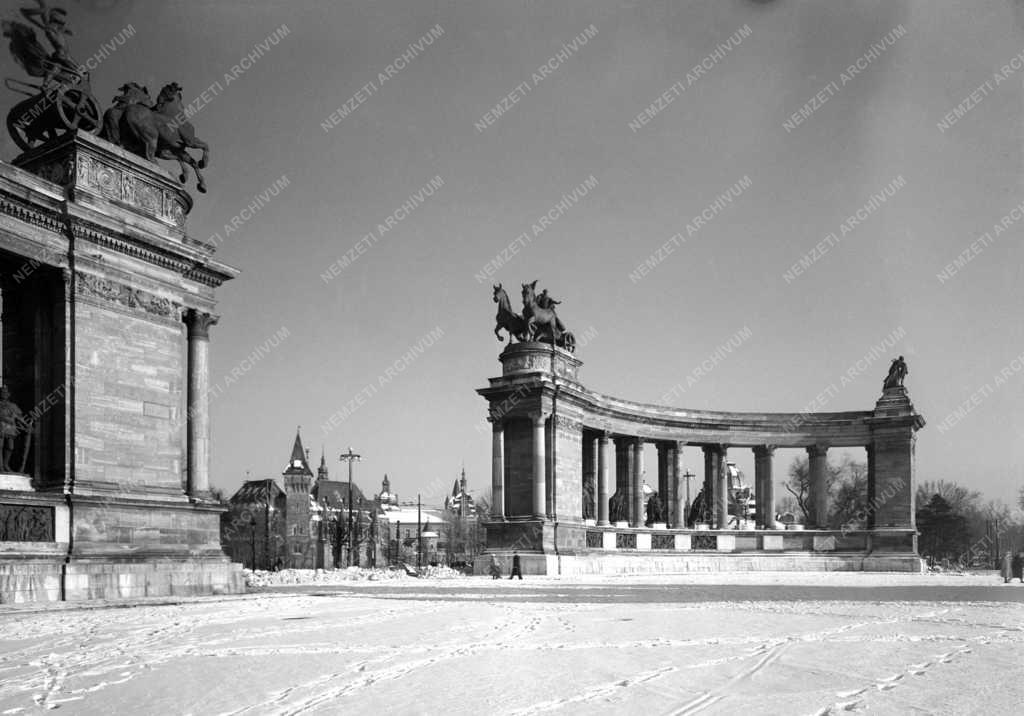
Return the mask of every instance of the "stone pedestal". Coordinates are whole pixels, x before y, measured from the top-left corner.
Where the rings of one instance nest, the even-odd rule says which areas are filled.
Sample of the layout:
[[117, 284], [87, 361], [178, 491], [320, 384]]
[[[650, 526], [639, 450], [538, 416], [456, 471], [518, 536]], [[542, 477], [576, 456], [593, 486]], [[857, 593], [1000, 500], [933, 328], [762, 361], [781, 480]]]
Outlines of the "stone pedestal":
[[873, 438], [869, 453], [869, 518], [875, 529], [915, 529], [915, 457], [916, 431], [922, 428], [926, 421], [916, 413], [904, 386], [885, 389], [875, 408], [872, 424]]
[[[0, 510], [32, 508], [32, 520], [49, 524], [50, 538], [29, 542], [0, 535], [0, 601], [72, 600], [150, 595], [231, 593], [245, 590], [239, 565], [232, 565], [220, 549], [220, 507], [203, 500], [209, 489], [209, 430], [205, 400], [208, 383], [207, 327], [215, 321], [215, 288], [238, 272], [213, 259], [213, 248], [186, 235], [185, 219], [193, 202], [175, 178], [157, 166], [90, 135], [69, 134], [0, 165], [0, 271], [5, 300], [4, 373], [12, 376], [14, 401], [35, 417], [32, 447], [26, 470], [30, 480], [0, 480]], [[20, 330], [7, 332], [9, 303], [18, 305], [9, 316]]]

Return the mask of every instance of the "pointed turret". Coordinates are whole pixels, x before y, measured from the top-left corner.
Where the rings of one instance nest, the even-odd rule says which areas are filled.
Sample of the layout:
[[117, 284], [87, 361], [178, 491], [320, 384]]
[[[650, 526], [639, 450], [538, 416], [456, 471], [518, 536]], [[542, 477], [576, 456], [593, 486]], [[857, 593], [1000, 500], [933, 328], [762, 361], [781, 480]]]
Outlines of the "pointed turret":
[[283, 474], [286, 475], [293, 475], [300, 474], [312, 477], [313, 473], [309, 466], [306, 451], [303, 446], [301, 439], [300, 428], [297, 428], [295, 439], [288, 464]]
[[322, 450], [321, 461], [317, 471], [317, 481], [328, 479], [328, 470], [325, 457], [324, 447], [322, 445]]

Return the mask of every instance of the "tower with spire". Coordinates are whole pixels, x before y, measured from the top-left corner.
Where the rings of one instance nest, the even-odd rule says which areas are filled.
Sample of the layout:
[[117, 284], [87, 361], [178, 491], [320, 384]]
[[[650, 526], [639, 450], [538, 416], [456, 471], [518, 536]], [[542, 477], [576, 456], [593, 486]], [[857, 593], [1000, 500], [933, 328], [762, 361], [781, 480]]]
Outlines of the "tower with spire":
[[[285, 488], [287, 517], [286, 543], [287, 551], [281, 558], [286, 566], [311, 566], [304, 563], [312, 559], [315, 535], [310, 535], [310, 493], [313, 482], [313, 474], [308, 461], [308, 454], [303, 446], [301, 438], [301, 428], [297, 428], [295, 439], [288, 463], [282, 474]], [[322, 459], [319, 471], [326, 473], [326, 466]]]

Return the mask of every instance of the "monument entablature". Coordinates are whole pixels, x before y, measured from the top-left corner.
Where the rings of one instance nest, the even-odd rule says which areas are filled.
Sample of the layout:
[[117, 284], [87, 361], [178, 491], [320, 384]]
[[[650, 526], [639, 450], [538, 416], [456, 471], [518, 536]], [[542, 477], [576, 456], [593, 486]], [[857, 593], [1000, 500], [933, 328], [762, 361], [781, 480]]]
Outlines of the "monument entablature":
[[[914, 520], [914, 434], [925, 425], [902, 384], [907, 368], [902, 356], [894, 360], [874, 410], [811, 413], [711, 411], [653, 405], [611, 397], [587, 389], [580, 380], [581, 360], [574, 355], [575, 343], [558, 340], [568, 334], [549, 301], [548, 324], [558, 330], [538, 333], [513, 311], [500, 283], [493, 298], [499, 305], [495, 335], [504, 327], [510, 340], [501, 353], [502, 373], [477, 392], [489, 402], [488, 419], [492, 426], [492, 513], [487, 536], [491, 551], [518, 550], [535, 571], [645, 571], [645, 566], [668, 564], [687, 570], [695, 555], [755, 552], [762, 562], [730, 561], [713, 564], [764, 564], [766, 569], [787, 569], [809, 564], [826, 569], [920, 570]], [[860, 447], [866, 450], [868, 473], [864, 515], [853, 524], [832, 525], [827, 482], [829, 449]], [[805, 521], [789, 529], [776, 518], [772, 459], [777, 448], [806, 449], [809, 477]], [[739, 485], [728, 458], [738, 450], [752, 450], [755, 464], [755, 488]], [[682, 456], [686, 449], [699, 454], [704, 466], [703, 480], [692, 504]], [[659, 461], [647, 485], [643, 446], [655, 444]], [[523, 285], [524, 317], [536, 305], [535, 282]]]

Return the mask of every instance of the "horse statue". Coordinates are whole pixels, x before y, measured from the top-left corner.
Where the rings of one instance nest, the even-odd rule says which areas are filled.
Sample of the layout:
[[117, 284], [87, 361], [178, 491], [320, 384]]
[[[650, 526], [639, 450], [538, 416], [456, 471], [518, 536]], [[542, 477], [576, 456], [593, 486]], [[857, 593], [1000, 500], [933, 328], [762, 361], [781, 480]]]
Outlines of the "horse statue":
[[529, 340], [538, 340], [552, 343], [571, 352], [575, 351], [575, 339], [572, 333], [567, 331], [555, 312], [554, 306], [560, 302], [548, 298], [546, 290], [541, 295], [540, 299], [535, 295], [537, 280], [522, 285], [523, 314], [526, 324], [526, 332]]
[[132, 81], [121, 86], [118, 90], [121, 94], [114, 97], [112, 106], [106, 110], [103, 116], [102, 126], [99, 136], [104, 139], [120, 146], [125, 147], [121, 135], [121, 121], [127, 107], [133, 104], [138, 104], [149, 107], [151, 102], [148, 88]]
[[[119, 123], [120, 136], [124, 147], [154, 162], [156, 158], [177, 160], [181, 168], [180, 181], [185, 184], [187, 177], [186, 165], [191, 166], [196, 176], [198, 192], [206, 193], [206, 185], [200, 170], [206, 167], [209, 157], [209, 145], [196, 137], [192, 124], [186, 121], [182, 105], [182, 88], [175, 82], [162, 87], [154, 105], [150, 108], [133, 93], [133, 101], [125, 104]], [[188, 152], [188, 148], [202, 149], [202, 157], [198, 161]]]
[[500, 284], [493, 286], [493, 301], [498, 304], [494, 333], [499, 341], [504, 341], [500, 331], [503, 329], [508, 332], [508, 339], [510, 344], [514, 336], [519, 342], [525, 341], [527, 336], [526, 329], [526, 324], [522, 316], [514, 312], [511, 308], [511, 302], [506, 292]]

